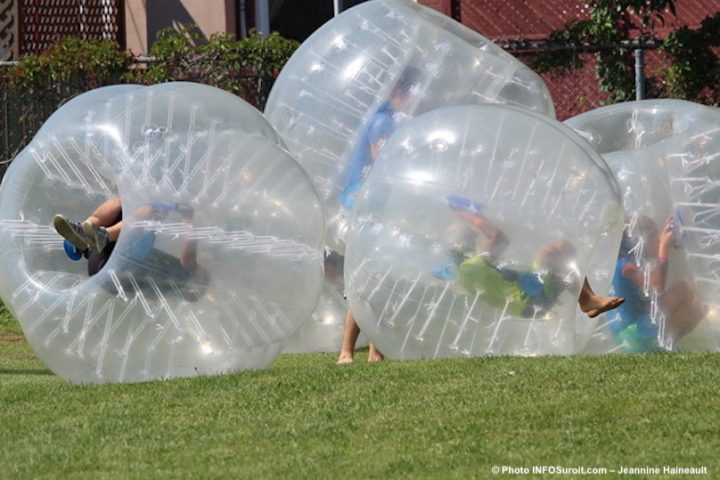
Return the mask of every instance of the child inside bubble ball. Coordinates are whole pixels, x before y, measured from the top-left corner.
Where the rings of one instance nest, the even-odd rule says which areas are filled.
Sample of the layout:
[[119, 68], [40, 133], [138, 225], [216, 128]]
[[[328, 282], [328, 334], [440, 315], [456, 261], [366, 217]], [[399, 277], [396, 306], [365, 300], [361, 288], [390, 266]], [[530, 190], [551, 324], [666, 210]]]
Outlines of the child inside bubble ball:
[[[58, 234], [64, 238], [64, 249], [70, 259], [77, 260], [85, 257], [88, 261], [88, 277], [97, 274], [104, 266], [112, 254], [123, 227], [123, 216], [121, 198], [116, 196], [110, 198], [97, 207], [83, 222], [72, 221], [61, 214], [53, 216], [53, 225]], [[132, 214], [136, 217], [145, 219], [160, 218], [175, 210], [187, 222], [192, 220], [194, 212], [191, 207], [180, 204], [170, 204], [154, 201], [140, 207]], [[189, 241], [184, 245], [176, 270], [185, 272], [194, 272], [197, 268], [197, 241]], [[146, 255], [155, 239], [151, 234], [139, 235], [133, 243], [132, 250], [139, 257]]]
[[345, 173], [344, 186], [340, 196], [340, 202], [345, 208], [352, 209], [356, 202], [358, 192], [361, 188], [374, 162], [385, 143], [397, 126], [397, 117], [408, 105], [410, 99], [420, 82], [420, 70], [414, 67], [406, 67], [401, 74], [391, 92], [388, 100], [380, 105], [364, 126], [351, 153]]
[[[420, 82], [421, 74], [419, 69], [409, 66], [404, 69], [395, 85], [391, 91], [389, 99], [381, 105], [370, 118], [361, 131], [356, 144], [350, 156], [343, 189], [340, 195], [340, 202], [344, 208], [351, 209], [355, 206], [357, 195], [376, 159], [388, 138], [395, 129], [398, 115], [406, 108], [410, 99]], [[347, 311], [341, 350], [337, 363], [342, 364], [353, 363], [355, 345], [360, 334], [360, 330], [351, 312]], [[370, 342], [369, 348], [368, 361], [380, 361], [384, 358], [381, 352]]]
[[641, 352], [656, 351], [671, 348], [674, 342], [692, 331], [704, 317], [706, 309], [688, 282], [679, 280], [666, 289], [668, 270], [668, 259], [677, 235], [675, 220], [670, 216], [661, 232], [653, 219], [641, 214], [630, 221], [623, 234], [623, 240], [612, 283], [612, 291], [627, 298], [625, 304], [608, 316], [608, 325], [617, 343], [630, 352]]
[[[482, 214], [482, 205], [457, 196], [449, 196], [448, 205], [455, 211], [456, 216], [485, 237], [485, 242], [477, 249], [462, 247], [453, 251], [452, 272], [448, 272], [448, 265], [441, 271], [434, 271], [435, 276], [442, 278], [457, 277], [457, 283], [469, 292], [479, 292], [479, 298], [487, 304], [516, 316], [535, 318], [551, 309], [562, 292], [576, 284], [573, 266], [576, 250], [568, 240], [560, 240], [543, 246], [536, 256], [531, 271], [520, 271], [509, 268], [496, 261], [509, 243], [508, 237]], [[586, 277], [582, 284], [578, 303], [581, 310], [591, 318], [618, 307], [624, 303], [624, 298], [596, 295]]]

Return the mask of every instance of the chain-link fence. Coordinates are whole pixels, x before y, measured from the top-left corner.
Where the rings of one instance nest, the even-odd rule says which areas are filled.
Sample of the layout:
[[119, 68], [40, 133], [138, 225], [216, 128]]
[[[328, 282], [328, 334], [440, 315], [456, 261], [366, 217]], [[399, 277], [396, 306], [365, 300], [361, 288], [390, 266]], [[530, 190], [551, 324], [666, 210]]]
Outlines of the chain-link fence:
[[[0, 178], [13, 158], [30, 142], [35, 134], [49, 116], [63, 104], [72, 98], [88, 90], [88, 85], [78, 82], [53, 82], [42, 88], [34, 88], [27, 91], [17, 92], [9, 89], [5, 80], [5, 72], [13, 65], [10, 61], [0, 66]], [[242, 87], [241, 96], [252, 105], [262, 111], [274, 81], [274, 76], [258, 74], [251, 68], [243, 68], [232, 77], [233, 82]], [[202, 83], [211, 83], [207, 72], [188, 67], [184, 72], [179, 72], [174, 80], [191, 81]], [[145, 62], [137, 65], [133, 68], [145, 68]], [[112, 83], [121, 80], [115, 79]]]
[[[124, 42], [124, 0], [0, 0], [0, 62], [22, 55], [36, 54], [47, 49], [59, 39], [70, 36], [85, 39], [113, 39], [122, 46]], [[8, 163], [30, 141], [47, 117], [65, 101], [82, 92], [81, 87], [58, 84], [20, 93], [10, 91], [6, 86], [5, 73], [13, 62], [0, 64], [0, 174], [4, 173]]]
[[[553, 72], [541, 74], [551, 93], [555, 106], [557, 118], [561, 121], [600, 106], [608, 99], [609, 95], [600, 91], [600, 83], [595, 72], [596, 62], [593, 54], [588, 53], [581, 56], [585, 63], [576, 69], [570, 71], [566, 74], [562, 74]], [[525, 62], [531, 60], [528, 55], [518, 57]]]
[[[600, 80], [596, 72], [597, 63], [594, 53], [587, 52], [579, 55], [583, 63], [563, 74], [554, 72], [540, 74], [550, 90], [555, 105], [557, 118], [562, 121], [606, 104], [610, 97], [610, 93], [600, 90]], [[645, 48], [644, 53], [644, 69], [645, 79], [652, 77], [656, 80], [662, 81], [663, 71], [667, 66], [667, 60], [661, 50]], [[533, 53], [521, 52], [515, 52], [509, 49], [509, 52], [525, 63], [531, 64]], [[627, 68], [631, 71], [634, 67], [633, 59], [629, 55]], [[569, 55], [568, 51], [558, 50], [556, 55]], [[647, 91], [648, 99], [652, 96], [653, 92]]]
[[47, 118], [64, 102], [82, 92], [80, 88], [76, 86], [57, 84], [47, 88], [18, 93], [8, 89], [4, 80], [4, 72], [11, 66], [6, 64], [0, 67], [0, 176], [4, 173], [11, 160], [28, 144]]
[[[2, 85], [3, 69], [0, 67], [0, 173], [4, 172], [5, 165], [30, 141], [37, 130], [49, 115], [68, 99], [84, 91], [79, 85], [51, 85], [40, 91], [33, 91], [21, 93], [11, 93]], [[581, 54], [584, 64], [564, 75], [556, 73], [541, 74], [551, 93], [555, 105], [557, 117], [561, 121], [603, 105], [609, 99], [609, 94], [600, 90], [600, 82], [595, 71], [596, 63], [593, 52]], [[244, 68], [231, 75], [233, 81], [242, 86], [242, 97], [261, 110], [273, 83], [272, 76], [260, 76], [250, 68]], [[193, 60], [188, 59], [173, 67], [173, 74], [177, 79], [207, 83], [206, 67], [207, 59]], [[645, 73], [661, 79], [664, 59], [661, 52], [657, 50], [645, 50]], [[530, 63], [533, 53], [508, 50], [522, 61]], [[558, 51], [558, 55], [566, 55], [568, 52]]]
[[[557, 118], [562, 121], [606, 104], [610, 99], [610, 94], [601, 90], [599, 78], [596, 71], [597, 62], [594, 53], [587, 52], [579, 54], [583, 64], [568, 70], [566, 74], [554, 72], [540, 74], [550, 90], [555, 107]], [[642, 78], [645, 86], [644, 98], [655, 98], [659, 95], [665, 95], [663, 88], [667, 88], [666, 77], [669, 60], [667, 54], [657, 47], [645, 47], [643, 51], [644, 65]], [[509, 50], [509, 52], [525, 63], [531, 64], [534, 53], [516, 52]], [[628, 54], [627, 69], [631, 71], [635, 68], [633, 56]], [[555, 55], [570, 55], [568, 50], [558, 50]], [[709, 90], [717, 87], [709, 84]], [[587, 49], [592, 50], [594, 46], [590, 45]]]

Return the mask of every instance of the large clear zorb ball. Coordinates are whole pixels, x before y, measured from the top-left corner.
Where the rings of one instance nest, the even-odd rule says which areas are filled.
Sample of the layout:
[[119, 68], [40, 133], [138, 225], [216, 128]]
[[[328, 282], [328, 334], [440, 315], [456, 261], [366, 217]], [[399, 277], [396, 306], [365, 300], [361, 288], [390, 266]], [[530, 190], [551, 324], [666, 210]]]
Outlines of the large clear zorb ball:
[[324, 271], [325, 275], [322, 292], [316, 308], [312, 316], [288, 342], [283, 352], [292, 353], [335, 352], [340, 350], [344, 326], [348, 308], [344, 295], [343, 268], [343, 258], [335, 252], [325, 250]]
[[[325, 276], [323, 289], [312, 317], [302, 327], [287, 343], [283, 351], [289, 353], [337, 352], [341, 350], [345, 325], [349, 307], [345, 295], [345, 290], [343, 278], [344, 257], [333, 251], [326, 249], [324, 262], [325, 268]], [[355, 343], [361, 346], [368, 341], [362, 331]]]
[[575, 307], [590, 258], [596, 248], [610, 237], [619, 244], [623, 215], [619, 189], [600, 157], [567, 127], [547, 117], [517, 108], [487, 105], [442, 108], [417, 117], [397, 130], [385, 146], [361, 193], [348, 237], [345, 277], [351, 309], [362, 329], [385, 355], [398, 359], [511, 354], [523, 355], [570, 354], [576, 351]]
[[625, 230], [612, 281], [612, 293], [624, 297], [626, 301], [620, 308], [605, 315], [587, 346], [587, 352], [642, 352], [660, 350], [718, 350], [720, 346], [720, 319], [718, 315], [720, 292], [720, 122], [720, 110], [688, 102], [675, 100], [650, 100], [620, 104], [594, 110], [565, 121], [589, 141], [603, 156], [617, 177], [623, 192], [623, 202], [627, 213]]
[[[0, 188], [0, 245], [3, 251], [0, 294], [21, 325], [34, 350], [53, 371], [72, 382], [125, 382], [219, 373], [265, 366], [276, 357], [285, 342], [312, 313], [321, 290], [324, 219], [318, 196], [303, 170], [282, 147], [278, 136], [258, 111], [239, 98], [215, 88], [191, 83], [170, 83], [151, 87], [123, 86], [102, 88], [79, 96], [56, 111], [33, 140], [10, 165]], [[55, 213], [82, 222], [100, 205], [116, 196], [122, 200], [122, 231], [108, 262], [90, 278], [86, 259], [70, 260], [52, 223]]]
[[524, 107], [554, 117], [554, 109], [548, 90], [540, 77], [487, 39], [436, 11], [407, 0], [380, 0], [367, 2], [348, 10], [327, 23], [304, 42], [287, 63], [273, 87], [265, 109], [266, 116], [283, 138], [289, 150], [307, 172], [320, 194], [328, 216], [328, 247], [343, 254], [350, 214], [366, 176], [383, 144], [396, 127], [410, 117], [442, 106], [483, 103], [502, 103]]

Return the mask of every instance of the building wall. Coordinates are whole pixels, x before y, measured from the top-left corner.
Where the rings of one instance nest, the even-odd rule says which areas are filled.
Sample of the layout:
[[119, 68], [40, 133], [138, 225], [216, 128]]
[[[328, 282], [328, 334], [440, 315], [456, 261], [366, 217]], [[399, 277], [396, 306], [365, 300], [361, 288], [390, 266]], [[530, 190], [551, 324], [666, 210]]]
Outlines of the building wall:
[[[588, 4], [580, 0], [424, 0], [418, 0], [423, 4], [447, 14], [450, 12], [466, 26], [499, 43], [517, 38], [544, 39], [554, 30], [561, 28], [568, 21], [588, 18]], [[600, 90], [596, 72], [594, 55], [586, 53], [583, 57], [586, 63], [580, 68], [573, 70], [567, 75], [547, 73], [541, 75], [548, 86], [555, 104], [557, 117], [562, 120], [602, 105], [608, 98], [608, 94]], [[664, 21], [656, 27], [653, 33], [660, 38], [685, 24], [696, 29], [703, 19], [720, 11], [720, 0], [692, 1], [676, 2], [676, 16], [665, 14]], [[659, 75], [667, 61], [660, 50], [646, 51], [645, 68], [646, 75]], [[521, 61], [527, 62], [532, 58], [520, 52], [509, 51]], [[632, 69], [632, 59], [628, 65]]]
[[449, 16], [452, 16], [452, 0], [417, 0], [417, 3], [424, 5], [439, 11]]
[[0, 0], [0, 61], [6, 61], [18, 58], [18, 37], [17, 6], [15, 0]]
[[190, 23], [196, 23], [203, 35], [207, 38], [214, 33], [223, 32], [236, 33], [236, 2], [231, 0], [125, 0], [126, 47], [136, 54], [147, 54], [158, 32], [164, 28], [169, 27], [177, 28]]

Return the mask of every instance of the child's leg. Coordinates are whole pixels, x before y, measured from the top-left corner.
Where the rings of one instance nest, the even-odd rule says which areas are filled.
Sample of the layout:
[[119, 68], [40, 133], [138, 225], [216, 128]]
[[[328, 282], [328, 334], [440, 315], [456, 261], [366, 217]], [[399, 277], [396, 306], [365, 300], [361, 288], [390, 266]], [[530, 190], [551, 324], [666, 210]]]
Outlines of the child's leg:
[[368, 362], [376, 362], [384, 360], [384, 355], [377, 349], [373, 343], [369, 343], [369, 347]]
[[460, 211], [455, 213], [459, 218], [467, 222], [482, 233], [486, 238], [486, 242], [480, 247], [480, 251], [488, 254], [493, 257], [499, 256], [509, 243], [508, 237], [498, 228], [486, 219], [482, 214], [465, 211]]
[[122, 229], [122, 205], [119, 197], [112, 197], [99, 206], [82, 224], [82, 229], [93, 251], [99, 252], [103, 250], [110, 242], [116, 242]]
[[105, 228], [108, 234], [108, 241], [112, 242], [116, 242], [122, 229], [122, 221], [116, 222], [120, 216], [122, 209], [121, 201], [119, 197], [112, 197], [96, 208], [86, 220], [96, 226]]
[[119, 197], [111, 197], [94, 210], [87, 219], [97, 226], [104, 227], [110, 226], [115, 222], [121, 211], [121, 202]]
[[597, 295], [591, 287], [587, 279], [585, 277], [578, 302], [582, 311], [587, 314], [591, 319], [601, 314], [618, 307], [624, 302], [624, 299], [619, 297], [610, 297]]
[[180, 257], [180, 261], [183, 268], [191, 269], [197, 267], [197, 240], [190, 240], [183, 245]]
[[687, 282], [682, 281], [674, 284], [660, 296], [660, 302], [661, 308], [665, 315], [667, 320], [667, 334], [671, 336], [673, 340], [677, 340], [689, 333], [697, 326], [707, 313], [706, 307], [701, 302], [697, 294]]
[[108, 242], [116, 242], [122, 229], [121, 212], [121, 202], [119, 197], [112, 197], [104, 202], [98, 207], [93, 212], [85, 221], [81, 223], [71, 220], [60, 214], [54, 216], [53, 225], [57, 232], [71, 243], [78, 252], [84, 252], [91, 248], [97, 252], [101, 251]]
[[94, 237], [101, 235], [98, 230], [104, 231], [107, 235], [101, 242], [109, 243], [117, 241], [122, 230], [123, 222], [120, 221], [110, 226], [105, 227], [103, 226], [98, 226], [90, 220], [87, 220], [83, 223], [83, 227], [87, 236], [90, 238], [92, 244]]
[[337, 361], [338, 364], [353, 363], [355, 347], [360, 331], [359, 327], [355, 321], [351, 311], [348, 311], [345, 322], [341, 351]]

